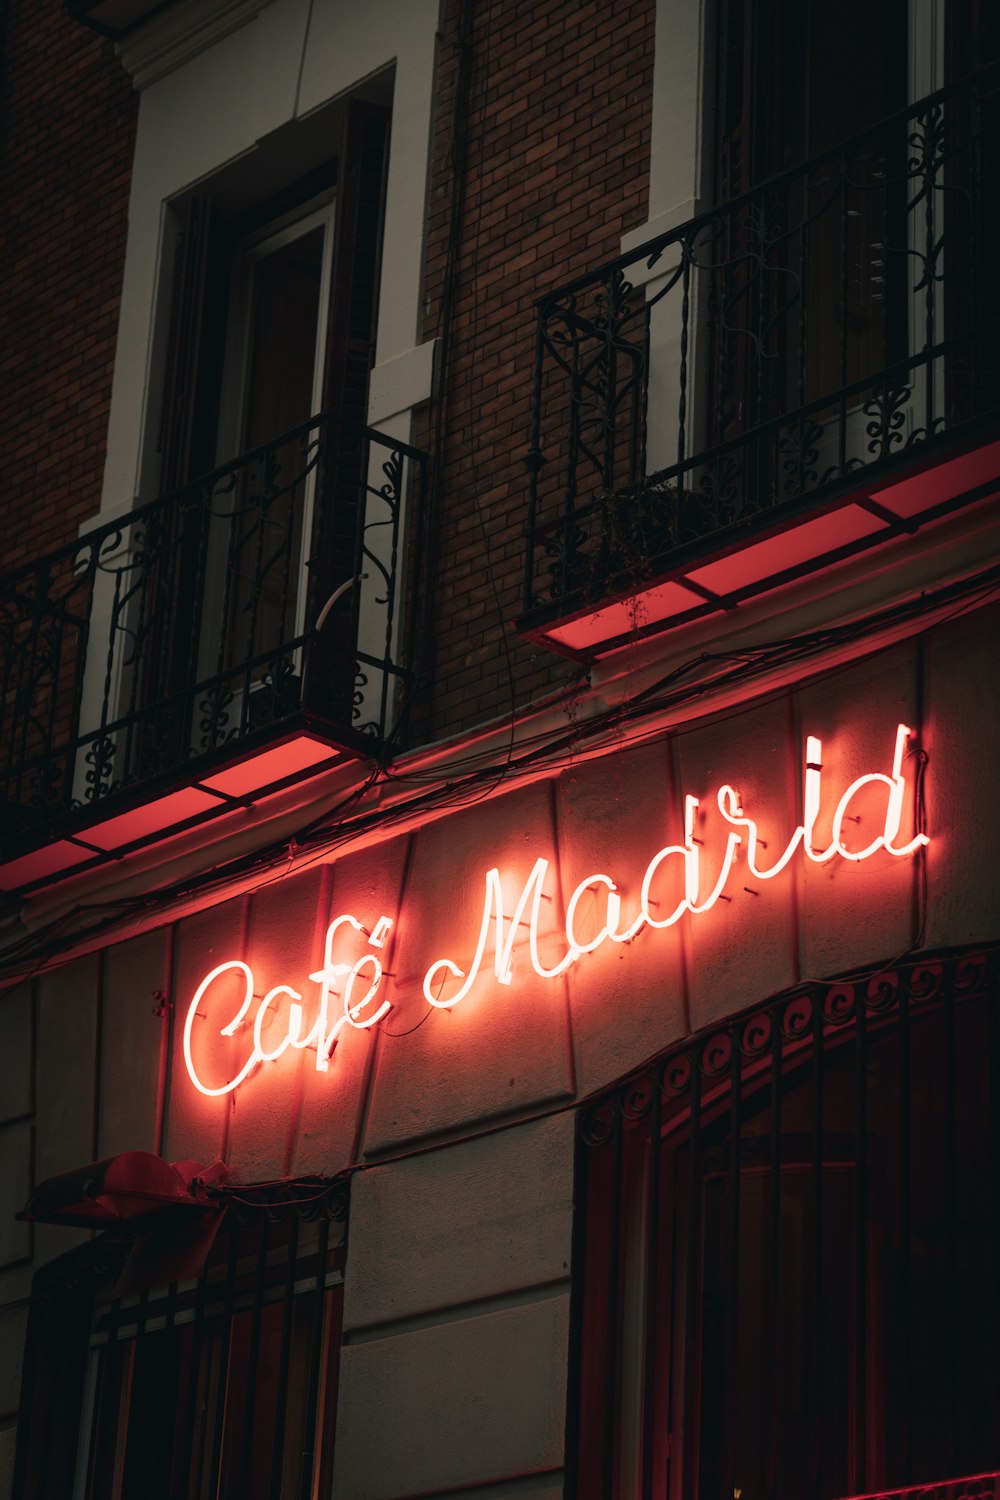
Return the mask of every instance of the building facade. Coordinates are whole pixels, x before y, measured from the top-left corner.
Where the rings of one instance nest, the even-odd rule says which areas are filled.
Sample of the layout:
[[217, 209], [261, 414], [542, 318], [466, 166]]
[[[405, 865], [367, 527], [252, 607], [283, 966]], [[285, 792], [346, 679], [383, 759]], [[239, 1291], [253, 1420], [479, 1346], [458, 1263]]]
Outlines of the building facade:
[[990, 7], [942, 0], [828, 7], [781, 0], [370, 0], [9, 0], [3, 11], [2, 528], [0, 928], [0, 1483], [12, 1497], [610, 1497], [989, 1496], [1000, 1489], [1000, 905], [993, 795], [1000, 763], [1000, 295], [992, 261], [1000, 199], [1000, 63]]

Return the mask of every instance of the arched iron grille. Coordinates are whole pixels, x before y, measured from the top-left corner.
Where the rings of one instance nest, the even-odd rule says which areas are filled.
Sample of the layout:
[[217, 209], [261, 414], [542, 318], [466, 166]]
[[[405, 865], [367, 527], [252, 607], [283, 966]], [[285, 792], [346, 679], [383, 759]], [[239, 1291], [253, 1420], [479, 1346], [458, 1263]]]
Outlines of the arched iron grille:
[[36, 1278], [26, 1359], [14, 1495], [43, 1500], [192, 1500], [268, 1500], [330, 1495], [342, 1316], [346, 1184], [303, 1181], [228, 1190], [210, 1251], [199, 1275], [143, 1286], [142, 1266], [154, 1266], [163, 1253], [183, 1256], [185, 1247], [168, 1225], [140, 1237], [136, 1277], [136, 1242], [104, 1235], [46, 1267]]
[[806, 985], [699, 1037], [619, 1086], [581, 1117], [578, 1170], [574, 1381], [569, 1437], [570, 1495], [595, 1500], [807, 1500], [924, 1486], [1000, 1468], [1000, 951], [980, 949], [919, 958], [839, 983]]

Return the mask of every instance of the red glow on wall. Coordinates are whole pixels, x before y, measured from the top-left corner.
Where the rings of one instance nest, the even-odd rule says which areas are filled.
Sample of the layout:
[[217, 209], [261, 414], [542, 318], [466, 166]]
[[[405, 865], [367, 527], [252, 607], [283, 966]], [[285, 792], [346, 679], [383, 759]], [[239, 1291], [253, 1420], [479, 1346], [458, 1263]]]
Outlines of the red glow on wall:
[[883, 529], [885, 523], [855, 504], [827, 514], [729, 554], [688, 574], [690, 580], [717, 594], [727, 594], [746, 587], [769, 575], [783, 572]]
[[899, 1489], [870, 1492], [863, 1495], [847, 1497], [847, 1500], [911, 1500], [970, 1500], [993, 1500], [1000, 1495], [1000, 1470], [959, 1478], [950, 1478]]
[[166, 829], [218, 806], [218, 799], [193, 787], [187, 787], [131, 809], [87, 830], [84, 836], [87, 842], [104, 851], [109, 851]]
[[229, 797], [242, 797], [252, 794], [261, 788], [325, 763], [332, 765], [343, 757], [322, 740], [305, 735], [300, 735], [202, 779], [199, 785]]
[[[866, 772], [850, 781], [837, 796], [824, 783], [823, 748], [818, 736], [807, 737], [801, 765], [801, 819], [781, 847], [760, 838], [756, 817], [744, 809], [739, 792], [727, 782], [716, 789], [713, 803], [725, 835], [721, 847], [707, 848], [697, 834], [700, 799], [684, 796], [682, 839], [655, 850], [640, 875], [633, 871], [624, 888], [633, 892], [626, 904], [618, 878], [596, 870], [576, 883], [560, 923], [550, 885], [550, 860], [538, 855], [521, 883], [495, 865], [485, 872], [481, 918], [473, 956], [465, 969], [450, 956], [435, 957], [424, 974], [422, 992], [428, 1007], [452, 1010], [491, 975], [496, 985], [511, 986], [519, 963], [544, 980], [555, 979], [605, 944], [628, 945], [644, 932], [668, 929], [687, 916], [702, 916], [722, 900], [735, 870], [764, 885], [782, 873], [795, 857], [822, 867], [840, 861], [854, 866], [882, 853], [895, 860], [911, 857], [930, 842], [924, 831], [903, 832], [911, 791], [906, 778], [911, 729], [897, 725], [889, 770]], [[368, 928], [352, 913], [338, 915], [326, 929], [322, 966], [307, 977], [319, 990], [305, 1001], [302, 990], [284, 981], [263, 990], [247, 962], [235, 957], [216, 964], [201, 980], [188, 1007], [183, 1032], [183, 1059], [192, 1085], [208, 1098], [230, 1094], [264, 1063], [272, 1063], [291, 1050], [314, 1050], [316, 1069], [325, 1073], [343, 1028], [372, 1030], [392, 1007], [382, 990], [384, 951], [395, 921], [384, 913]], [[236, 1037], [236, 1063], [219, 1043]], [[466, 954], [473, 945], [459, 933], [456, 950]]]
[[644, 633], [671, 626], [712, 609], [736, 605], [858, 550], [899, 537], [903, 526], [908, 532], [929, 524], [960, 505], [996, 500], [989, 487], [1000, 483], [1000, 442], [992, 442], [939, 462], [930, 462], [875, 490], [861, 489], [833, 500], [822, 514], [788, 519], [780, 528], [750, 544], [741, 536], [721, 555], [718, 551], [690, 567], [674, 570], [674, 576], [630, 590], [629, 595], [536, 625], [526, 619], [520, 627], [528, 638], [589, 659], [619, 647], [639, 629]]

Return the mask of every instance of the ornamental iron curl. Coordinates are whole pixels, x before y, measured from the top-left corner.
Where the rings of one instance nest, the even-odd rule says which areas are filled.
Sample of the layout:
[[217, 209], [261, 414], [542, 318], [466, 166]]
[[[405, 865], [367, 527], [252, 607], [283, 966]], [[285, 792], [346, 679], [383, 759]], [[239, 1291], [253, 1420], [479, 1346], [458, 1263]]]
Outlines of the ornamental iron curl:
[[[944, 981], [944, 969], [940, 963], [924, 963], [915, 966], [906, 973], [907, 988], [910, 998], [920, 1001], [939, 998]], [[963, 960], [959, 967], [959, 973], [966, 962], [974, 962], [974, 960]]]
[[828, 987], [822, 998], [822, 1013], [825, 1024], [831, 1028], [843, 1027], [855, 1019], [858, 1012], [857, 999], [854, 984], [840, 984]]
[[[927, 954], [888, 964], [845, 980], [810, 984], [794, 992], [780, 995], [732, 1019], [727, 1025], [693, 1037], [616, 1085], [607, 1095], [591, 1103], [580, 1117], [581, 1138], [587, 1146], [600, 1147], [620, 1138], [621, 1121], [639, 1123], [651, 1116], [657, 1093], [664, 1102], [662, 1119], [665, 1125], [695, 1105], [698, 1096], [692, 1086], [697, 1075], [712, 1085], [712, 1099], [718, 1101], [717, 1084], [724, 1086], [722, 1098], [743, 1079], [749, 1088], [771, 1079], [773, 1068], [760, 1069], [760, 1060], [769, 1058], [777, 1064], [776, 1076], [792, 1078], [811, 1057], [829, 1048], [832, 1055], [855, 1037], [866, 1016], [877, 1017], [880, 1034], [884, 1026], [905, 1025], [950, 1001], [963, 1002], [992, 991], [1000, 1002], [1000, 946], [955, 950], [941, 955]], [[918, 1002], [918, 1010], [901, 1002]]]
[[740, 1049], [744, 1057], [751, 1058], [760, 1056], [767, 1052], [772, 1043], [773, 1025], [771, 1016], [766, 1012], [761, 1012], [751, 1017], [742, 1027], [740, 1035]]
[[418, 530], [428, 460], [408, 444], [322, 414], [169, 495], [142, 505], [0, 581], [0, 743], [0, 848], [20, 848], [65, 815], [161, 775], [182, 771], [191, 760], [311, 709], [354, 736], [360, 728], [376, 747], [402, 727], [390, 718], [411, 697], [412, 675], [407, 659], [413, 633], [401, 627], [403, 528], [407, 506]]
[[585, 1114], [583, 1118], [582, 1133], [585, 1143], [591, 1146], [600, 1146], [611, 1140], [616, 1132], [616, 1112], [610, 1104], [605, 1103]]
[[662, 1092], [666, 1097], [679, 1098], [687, 1094], [690, 1089], [692, 1078], [692, 1070], [690, 1058], [686, 1053], [671, 1057], [663, 1064], [660, 1075]]
[[647, 1074], [630, 1082], [621, 1092], [621, 1112], [624, 1119], [635, 1121], [644, 1118], [651, 1110], [656, 1093], [655, 1082]]
[[782, 1036], [789, 1041], [795, 1041], [809, 1033], [813, 1025], [816, 1011], [813, 998], [808, 993], [793, 998], [781, 1011], [781, 1026]]
[[884, 970], [869, 980], [864, 993], [865, 1006], [869, 1012], [881, 1013], [891, 1009], [898, 1004], [900, 989], [899, 974], [893, 970]]
[[[1000, 411], [1000, 372], [995, 352], [1000, 337], [989, 254], [993, 210], [982, 164], [996, 154], [994, 104], [1000, 64], [993, 64], [763, 185], [718, 206], [543, 298], [539, 304], [525, 610], [560, 613], [621, 596], [632, 578], [667, 576], [675, 561], [761, 519], [779, 521], [811, 495], [819, 502], [908, 452]], [[649, 489], [664, 485], [676, 495], [672, 527], [642, 541], [629, 570], [601, 540], [609, 501], [638, 512]]]
[[732, 1039], [728, 1032], [719, 1032], [704, 1042], [701, 1051], [701, 1068], [704, 1075], [710, 1079], [720, 1077], [730, 1069], [733, 1055]]

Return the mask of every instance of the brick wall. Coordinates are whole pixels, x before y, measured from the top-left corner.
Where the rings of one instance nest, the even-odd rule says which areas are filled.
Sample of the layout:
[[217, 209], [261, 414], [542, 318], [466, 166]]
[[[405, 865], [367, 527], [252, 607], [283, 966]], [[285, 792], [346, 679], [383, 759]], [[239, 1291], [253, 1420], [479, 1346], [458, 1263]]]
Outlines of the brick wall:
[[127, 222], [127, 208], [137, 100], [109, 42], [69, 20], [59, 0], [8, 0], [0, 92], [0, 347], [0, 567], [4, 571], [75, 536], [79, 523], [99, 507]]
[[[435, 612], [430, 666], [433, 688], [419, 724], [419, 738], [436, 738], [501, 714], [577, 677], [577, 667], [520, 641], [511, 627], [521, 608], [534, 335], [534, 301], [541, 293], [617, 254], [621, 235], [646, 217], [655, 0], [476, 0], [472, 29], [470, 113], [466, 124], [463, 201], [457, 249], [433, 570], [424, 574]], [[70, 538], [99, 504], [124, 248], [137, 99], [109, 44], [67, 19], [59, 0], [10, 0], [0, 170], [6, 224], [0, 304], [0, 526], [4, 540], [3, 571]], [[445, 0], [426, 244], [425, 339], [441, 333], [452, 209], [456, 83], [459, 71], [461, 0]], [[429, 446], [437, 417], [432, 405], [416, 440]]]
[[[529, 445], [534, 344], [534, 300], [546, 290], [596, 267], [619, 252], [621, 233], [643, 222], [647, 211], [655, 0], [544, 0], [477, 0], [474, 17], [469, 121], [465, 134], [465, 190], [457, 257], [434, 580], [433, 703], [420, 731], [434, 738], [494, 716], [575, 678], [579, 669], [517, 639], [511, 624], [521, 610], [527, 485], [523, 456]], [[441, 333], [453, 186], [455, 101], [459, 62], [459, 0], [446, 0], [426, 251], [426, 338]]]

